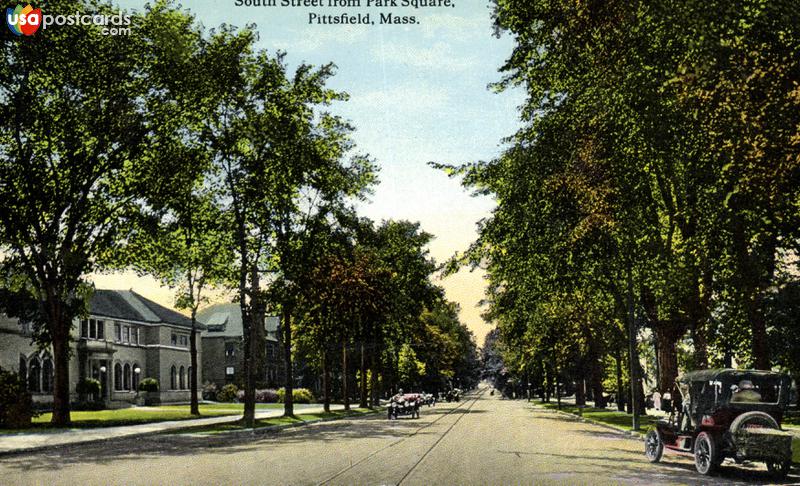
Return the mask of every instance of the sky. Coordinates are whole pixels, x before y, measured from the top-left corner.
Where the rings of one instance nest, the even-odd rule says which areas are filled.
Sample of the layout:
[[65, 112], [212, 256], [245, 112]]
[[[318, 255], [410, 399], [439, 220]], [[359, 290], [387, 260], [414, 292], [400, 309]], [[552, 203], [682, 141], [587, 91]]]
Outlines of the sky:
[[[371, 155], [380, 168], [380, 181], [368, 203], [359, 206], [359, 212], [377, 221], [387, 219], [419, 221], [423, 229], [436, 237], [430, 246], [430, 255], [440, 263], [459, 251], [464, 251], [476, 237], [476, 222], [490, 215], [494, 202], [489, 198], [471, 196], [458, 181], [427, 165], [431, 161], [455, 164], [491, 159], [501, 152], [503, 138], [514, 133], [519, 126], [517, 110], [523, 99], [519, 91], [496, 93], [487, 87], [502, 78], [498, 70], [513, 49], [509, 36], [494, 37], [488, 0], [455, 0], [451, 8], [329, 8], [281, 7], [256, 7], [236, 6], [234, 1], [200, 0], [182, 3], [208, 29], [224, 23], [236, 26], [254, 24], [259, 34], [259, 47], [271, 52], [283, 50], [291, 67], [303, 63], [318, 65], [333, 62], [339, 69], [327, 86], [349, 93], [350, 100], [332, 105], [331, 111], [349, 120], [356, 130], [353, 136], [359, 152]], [[483, 273], [465, 270], [439, 281], [449, 299], [460, 304], [461, 318], [475, 334], [479, 345], [492, 326], [482, 321], [478, 305], [484, 294]], [[92, 276], [97, 288], [132, 289], [167, 306], [174, 305], [174, 293], [150, 279], [126, 273]], [[369, 14], [376, 25], [309, 25], [309, 13], [340, 15], [344, 12]], [[417, 25], [379, 25], [378, 16], [382, 12], [416, 16]], [[142, 9], [144, 1], [118, 0], [117, 4], [126, 9]]]

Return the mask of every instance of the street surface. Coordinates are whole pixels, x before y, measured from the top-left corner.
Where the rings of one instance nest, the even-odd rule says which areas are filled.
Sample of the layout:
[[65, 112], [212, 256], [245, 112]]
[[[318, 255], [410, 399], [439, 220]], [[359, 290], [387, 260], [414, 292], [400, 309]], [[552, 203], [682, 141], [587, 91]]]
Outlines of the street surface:
[[[666, 454], [661, 464], [648, 464], [644, 458], [642, 441], [548, 411], [533, 408], [527, 402], [503, 400], [485, 393], [469, 396], [460, 402], [422, 409], [422, 418], [388, 421], [384, 414], [349, 420], [332, 421], [265, 434], [213, 435], [162, 435], [71, 446], [61, 449], [0, 457], [0, 481], [3, 485], [114, 484], [293, 484], [394, 485], [444, 484], [763, 484], [771, 482], [763, 466], [738, 467], [726, 462], [719, 474], [711, 479], [698, 476], [690, 459]], [[794, 471], [786, 483], [797, 483], [800, 479]]]

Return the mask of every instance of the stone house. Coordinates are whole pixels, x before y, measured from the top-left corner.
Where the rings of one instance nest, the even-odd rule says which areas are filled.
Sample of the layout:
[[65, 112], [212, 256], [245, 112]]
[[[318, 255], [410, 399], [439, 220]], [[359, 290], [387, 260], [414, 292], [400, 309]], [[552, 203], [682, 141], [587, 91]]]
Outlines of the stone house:
[[[72, 402], [79, 399], [76, 389], [77, 383], [86, 377], [99, 380], [102, 386], [101, 399], [110, 407], [120, 407], [142, 401], [137, 390], [140, 380], [150, 377], [158, 380], [160, 388], [157, 398], [163, 403], [188, 402], [190, 398], [189, 384], [190, 366], [189, 337], [191, 333], [191, 320], [184, 315], [160, 305], [132, 291], [108, 290], [96, 290], [90, 301], [88, 318], [75, 322], [69, 373]], [[0, 367], [16, 370], [23, 375], [36, 402], [43, 403], [52, 402], [53, 364], [50, 351], [38, 349], [32, 341], [30, 324], [0, 315]], [[198, 362], [202, 359], [202, 340], [198, 339]], [[198, 322], [197, 338], [204, 326]], [[198, 373], [198, 383], [202, 383], [202, 368]]]
[[[228, 383], [233, 383], [241, 388], [243, 381], [243, 327], [239, 303], [214, 304], [199, 312], [197, 319], [205, 324], [205, 329], [202, 333], [203, 351], [202, 367], [204, 383], [209, 382], [221, 387]], [[266, 363], [263, 378], [259, 386], [274, 388], [282, 386], [284, 379], [284, 367], [279, 336], [279, 318], [275, 316], [267, 316], [264, 323], [265, 329], [265, 349]]]

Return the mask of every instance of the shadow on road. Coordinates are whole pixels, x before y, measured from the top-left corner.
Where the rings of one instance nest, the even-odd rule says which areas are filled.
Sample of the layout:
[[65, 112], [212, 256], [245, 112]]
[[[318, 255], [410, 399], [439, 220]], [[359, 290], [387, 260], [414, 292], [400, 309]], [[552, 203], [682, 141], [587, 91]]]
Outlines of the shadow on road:
[[454, 414], [473, 413], [467, 410], [443, 408], [423, 409], [422, 420], [411, 419], [387, 420], [383, 413], [369, 416], [311, 424], [307, 426], [252, 433], [220, 434], [165, 434], [133, 438], [124, 438], [92, 443], [66, 446], [38, 452], [11, 455], [0, 458], [2, 466], [28, 471], [39, 470], [56, 470], [68, 465], [83, 464], [112, 464], [118, 461], [127, 461], [170, 456], [178, 457], [199, 454], [217, 454], [224, 456], [262, 448], [303, 443], [340, 441], [349, 439], [380, 438], [401, 438], [415, 433], [421, 435], [435, 433], [427, 425], [450, 412]]

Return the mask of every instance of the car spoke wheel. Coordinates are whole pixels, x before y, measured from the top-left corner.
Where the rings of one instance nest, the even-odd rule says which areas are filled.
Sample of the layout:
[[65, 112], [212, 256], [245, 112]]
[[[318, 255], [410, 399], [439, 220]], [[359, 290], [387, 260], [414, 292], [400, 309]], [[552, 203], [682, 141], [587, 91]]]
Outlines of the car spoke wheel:
[[778, 462], [767, 462], [766, 465], [768, 470], [772, 475], [778, 479], [783, 479], [788, 475], [791, 465], [791, 459], [786, 461]]
[[718, 454], [717, 447], [712, 437], [707, 432], [701, 432], [697, 437], [695, 441], [694, 452], [696, 469], [700, 474], [709, 475], [713, 473], [718, 463]]
[[664, 446], [659, 432], [655, 429], [651, 429], [647, 434], [645, 438], [645, 455], [650, 462], [659, 462], [662, 456]]

